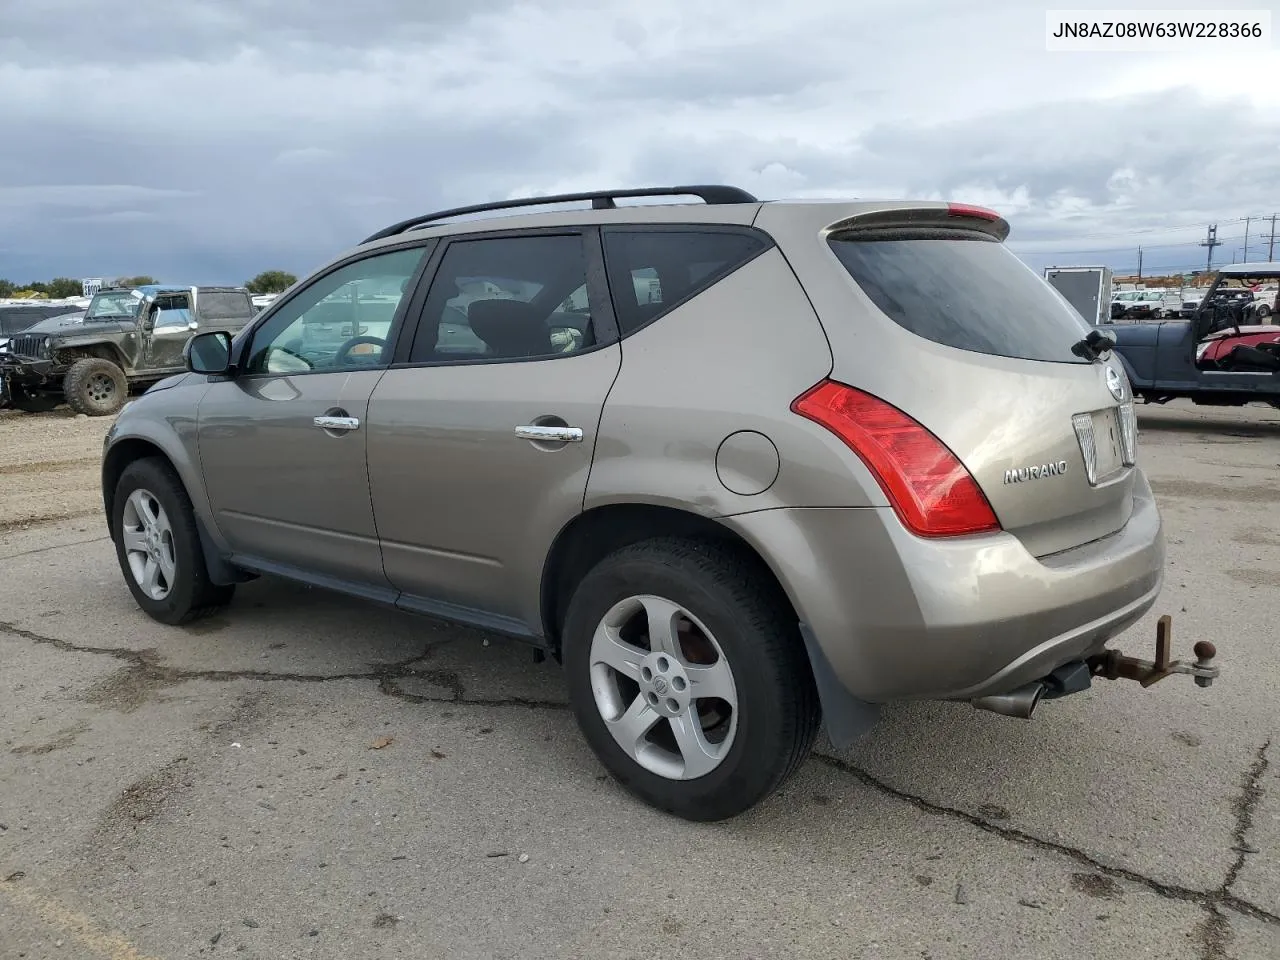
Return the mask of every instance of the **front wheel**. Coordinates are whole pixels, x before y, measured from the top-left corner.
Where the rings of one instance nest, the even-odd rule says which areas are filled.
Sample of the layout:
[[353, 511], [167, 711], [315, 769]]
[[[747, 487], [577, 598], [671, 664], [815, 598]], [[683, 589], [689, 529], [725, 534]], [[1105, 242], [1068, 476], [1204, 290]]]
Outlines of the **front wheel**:
[[90, 416], [105, 416], [117, 413], [126, 402], [128, 391], [128, 381], [122, 369], [112, 361], [94, 357], [77, 359], [64, 376], [63, 391], [68, 404], [74, 411]]
[[214, 584], [210, 581], [190, 500], [179, 478], [167, 463], [152, 457], [132, 462], [122, 473], [114, 495], [111, 527], [120, 568], [137, 603], [152, 619], [175, 626], [209, 615], [230, 602], [235, 587]]
[[581, 581], [569, 605], [563, 635], [563, 650], [572, 707], [587, 741], [606, 768], [626, 788], [651, 805], [692, 821], [717, 821], [741, 814], [778, 788], [808, 755], [820, 720], [817, 693], [794, 613], [762, 564], [732, 549], [700, 541], [662, 538], [628, 546], [606, 557]]

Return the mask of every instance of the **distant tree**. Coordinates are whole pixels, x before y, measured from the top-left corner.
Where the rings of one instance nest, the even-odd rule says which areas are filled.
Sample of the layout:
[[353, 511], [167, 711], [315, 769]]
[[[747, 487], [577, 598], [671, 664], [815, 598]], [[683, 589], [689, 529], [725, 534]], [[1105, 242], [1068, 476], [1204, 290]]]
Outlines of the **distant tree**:
[[0, 279], [0, 298], [12, 298], [17, 288], [13, 282], [6, 279]]
[[148, 275], [141, 275], [129, 277], [120, 277], [113, 281], [113, 284], [119, 286], [134, 287], [154, 284], [158, 282], [152, 277]]
[[23, 289], [27, 291], [32, 291], [38, 293], [48, 293], [48, 284], [44, 282], [34, 281], [27, 284]]
[[251, 293], [257, 294], [278, 293], [282, 292], [295, 283], [297, 279], [295, 275], [281, 270], [269, 270], [261, 273], [244, 284]]
[[46, 285], [46, 291], [51, 298], [57, 299], [80, 296], [83, 290], [83, 286], [80, 280], [63, 277], [59, 277], [54, 279]]

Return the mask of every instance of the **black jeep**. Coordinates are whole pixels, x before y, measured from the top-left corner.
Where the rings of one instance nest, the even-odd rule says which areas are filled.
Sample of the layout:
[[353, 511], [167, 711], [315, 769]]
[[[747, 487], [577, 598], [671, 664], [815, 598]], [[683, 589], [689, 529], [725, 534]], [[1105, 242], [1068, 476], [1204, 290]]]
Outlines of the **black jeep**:
[[225, 331], [234, 335], [257, 313], [245, 288], [150, 285], [133, 288], [107, 288], [96, 293], [82, 319], [50, 317], [9, 338], [0, 355], [0, 401], [28, 411], [51, 410], [63, 397], [73, 410], [92, 416], [112, 415], [122, 407], [131, 388], [144, 387], [184, 370], [183, 348], [196, 331]]
[[1255, 331], [1257, 327], [1240, 328], [1255, 322], [1256, 306], [1250, 287], [1280, 277], [1280, 262], [1236, 264], [1219, 268], [1207, 293], [1186, 319], [1109, 326], [1105, 335], [1115, 342], [1115, 350], [1124, 364], [1135, 396], [1152, 403], [1164, 403], [1177, 398], [1189, 398], [1197, 405], [1236, 406], [1251, 402], [1264, 402], [1280, 408], [1280, 353], [1270, 344], [1241, 343], [1219, 358], [1207, 359], [1205, 345], [1225, 333], [1232, 336]]

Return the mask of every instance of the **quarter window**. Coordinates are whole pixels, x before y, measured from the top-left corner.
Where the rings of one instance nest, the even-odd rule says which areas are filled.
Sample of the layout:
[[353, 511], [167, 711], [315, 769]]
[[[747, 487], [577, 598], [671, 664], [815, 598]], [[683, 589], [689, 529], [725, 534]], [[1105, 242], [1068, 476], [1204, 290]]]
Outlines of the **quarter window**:
[[456, 240], [446, 250], [427, 297], [409, 361], [437, 363], [544, 358], [580, 351], [596, 344], [591, 302], [586, 283], [586, 259], [580, 234]]
[[325, 275], [285, 303], [255, 332], [246, 369], [248, 373], [300, 373], [318, 370], [344, 369], [383, 366], [384, 351], [393, 319], [422, 258], [423, 247], [398, 250], [353, 262]]
[[620, 330], [626, 336], [706, 289], [744, 264], [770, 245], [758, 233], [700, 230], [610, 231], [605, 234], [605, 250], [611, 290]]

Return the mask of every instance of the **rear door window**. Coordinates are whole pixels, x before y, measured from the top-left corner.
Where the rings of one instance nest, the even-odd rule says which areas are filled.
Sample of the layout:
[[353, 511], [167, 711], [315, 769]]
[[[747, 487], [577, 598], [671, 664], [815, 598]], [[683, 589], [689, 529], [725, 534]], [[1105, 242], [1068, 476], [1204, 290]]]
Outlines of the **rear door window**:
[[610, 286], [618, 322], [623, 336], [631, 334], [706, 289], [746, 263], [771, 245], [761, 234], [746, 230], [730, 231], [703, 227], [653, 230], [612, 229], [605, 232], [605, 253]]
[[455, 239], [450, 243], [432, 280], [409, 358], [411, 363], [468, 363], [542, 359], [591, 349], [597, 342], [587, 284], [587, 258], [581, 233]]
[[253, 316], [255, 312], [248, 294], [232, 291], [198, 292], [198, 312], [204, 317], [211, 320], [224, 319], [247, 318]]
[[1005, 245], [993, 239], [964, 236], [941, 238], [882, 238], [872, 235], [865, 239], [848, 236], [831, 238], [830, 246], [841, 263], [875, 305], [898, 325], [933, 342], [976, 353], [1034, 361], [1086, 363], [1071, 352], [1071, 346], [1090, 332], [1090, 326], [1046, 281], [1020, 261]]

